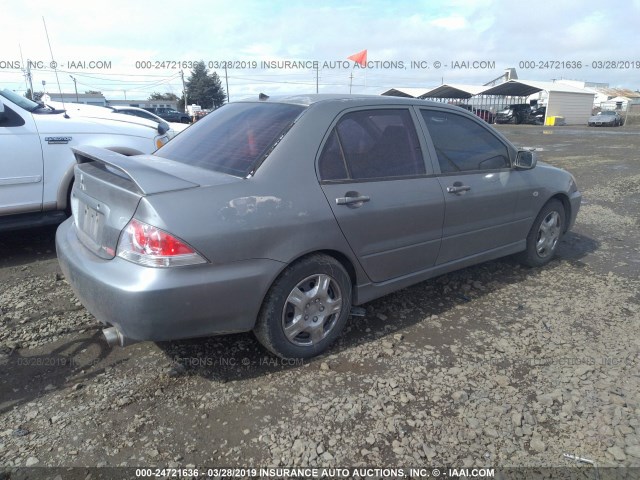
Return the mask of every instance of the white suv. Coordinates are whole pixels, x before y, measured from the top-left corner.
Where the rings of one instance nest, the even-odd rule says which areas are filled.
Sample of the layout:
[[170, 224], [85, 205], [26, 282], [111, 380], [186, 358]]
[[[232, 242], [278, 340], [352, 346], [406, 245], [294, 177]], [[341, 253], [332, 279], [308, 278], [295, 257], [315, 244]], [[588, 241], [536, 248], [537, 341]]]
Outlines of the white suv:
[[6, 89], [0, 91], [0, 231], [5, 230], [58, 222], [66, 217], [69, 195], [73, 181], [74, 155], [70, 147], [81, 145], [90, 145], [109, 149], [125, 155], [147, 154], [153, 152], [168, 141], [166, 124], [161, 125], [144, 119], [122, 114], [113, 114], [108, 118], [92, 118], [41, 105]]

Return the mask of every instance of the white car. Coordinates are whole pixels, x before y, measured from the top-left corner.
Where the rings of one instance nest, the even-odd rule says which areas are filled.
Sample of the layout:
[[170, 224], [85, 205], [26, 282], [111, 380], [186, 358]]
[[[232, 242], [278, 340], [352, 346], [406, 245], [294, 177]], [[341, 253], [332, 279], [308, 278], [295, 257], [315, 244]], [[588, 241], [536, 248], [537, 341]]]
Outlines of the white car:
[[123, 106], [110, 106], [106, 107], [116, 113], [134, 116], [147, 119], [159, 123], [163, 123], [169, 126], [167, 133], [170, 139], [190, 126], [189, 124], [173, 122], [168, 122], [155, 114], [141, 108], [121, 105]]
[[165, 125], [167, 129], [166, 134], [170, 140], [190, 125], [187, 124], [172, 122], [168, 122], [160, 117], [148, 111], [141, 108], [122, 105], [123, 106], [98, 106], [68, 103], [64, 104], [60, 102], [49, 101], [45, 101], [45, 104], [59, 110], [74, 111], [79, 115], [95, 118], [105, 118], [110, 119], [113, 114], [126, 115], [141, 118], [158, 124]]
[[76, 162], [70, 147], [84, 145], [106, 148], [125, 155], [150, 154], [168, 141], [167, 126], [143, 119], [122, 114], [93, 115], [85, 113], [91, 108], [107, 110], [101, 107], [86, 107], [82, 113], [72, 108], [66, 111], [36, 103], [9, 90], [0, 90], [0, 230], [4, 230], [59, 222], [65, 218], [68, 211], [70, 193], [74, 178], [73, 168]]

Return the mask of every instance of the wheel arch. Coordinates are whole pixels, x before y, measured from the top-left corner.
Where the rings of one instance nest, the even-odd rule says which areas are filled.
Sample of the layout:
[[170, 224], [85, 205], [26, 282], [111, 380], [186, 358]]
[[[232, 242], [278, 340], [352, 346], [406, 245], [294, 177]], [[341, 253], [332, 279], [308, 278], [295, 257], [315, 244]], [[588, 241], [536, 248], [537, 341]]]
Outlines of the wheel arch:
[[321, 250], [313, 253], [325, 254], [324, 255], [330, 256], [337, 260], [344, 267], [348, 274], [352, 284], [353, 289], [357, 284], [357, 275], [355, 267], [352, 262], [347, 256], [340, 252], [335, 250]]
[[70, 195], [73, 183], [75, 162], [66, 170], [63, 176], [58, 187], [56, 199], [56, 208], [63, 211], [69, 209], [69, 203]]
[[290, 266], [308, 257], [319, 254], [331, 257], [340, 263], [346, 271], [352, 284], [352, 304], [355, 299], [357, 294], [356, 289], [358, 278], [356, 269], [351, 259], [343, 253], [339, 251], [331, 249], [321, 249], [304, 253], [293, 259], [284, 265], [276, 274], [269, 285], [269, 287], [263, 296], [262, 302], [263, 304], [267, 296], [270, 288], [283, 274]]
[[552, 200], [557, 200], [561, 202], [564, 208], [565, 214], [565, 220], [566, 218], [565, 224], [563, 227], [563, 234], [567, 232], [568, 228], [569, 221], [568, 221], [571, 217], [571, 205], [569, 199], [567, 195], [559, 192], [549, 198], [545, 205]]

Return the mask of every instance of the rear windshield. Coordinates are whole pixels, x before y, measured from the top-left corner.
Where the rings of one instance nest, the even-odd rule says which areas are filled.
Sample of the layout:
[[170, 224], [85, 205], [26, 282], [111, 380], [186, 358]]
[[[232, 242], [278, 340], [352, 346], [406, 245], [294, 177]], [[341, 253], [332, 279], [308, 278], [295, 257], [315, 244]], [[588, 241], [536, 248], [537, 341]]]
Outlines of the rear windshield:
[[231, 103], [209, 114], [158, 150], [155, 155], [190, 165], [242, 177], [247, 176], [263, 161], [279, 138], [285, 133], [305, 107], [297, 105], [271, 103]]

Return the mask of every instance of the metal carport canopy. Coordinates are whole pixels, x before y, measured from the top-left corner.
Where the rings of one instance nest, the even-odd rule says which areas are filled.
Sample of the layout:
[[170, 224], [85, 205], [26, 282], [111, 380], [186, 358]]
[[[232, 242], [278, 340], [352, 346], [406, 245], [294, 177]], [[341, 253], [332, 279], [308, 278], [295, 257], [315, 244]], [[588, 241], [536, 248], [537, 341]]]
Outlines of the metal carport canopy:
[[429, 89], [421, 88], [392, 88], [380, 94], [386, 96], [408, 97], [411, 98], [421, 98], [425, 93], [429, 92]]
[[590, 93], [586, 90], [557, 82], [532, 81], [520, 80], [511, 80], [506, 82], [482, 91], [482, 95], [493, 95], [502, 96], [523, 97], [528, 96], [541, 91], [553, 92], [576, 93]]
[[484, 92], [482, 91], [488, 87], [475, 85], [459, 84], [444, 84], [421, 95], [419, 98], [423, 99], [430, 98], [461, 99], [467, 99]]

